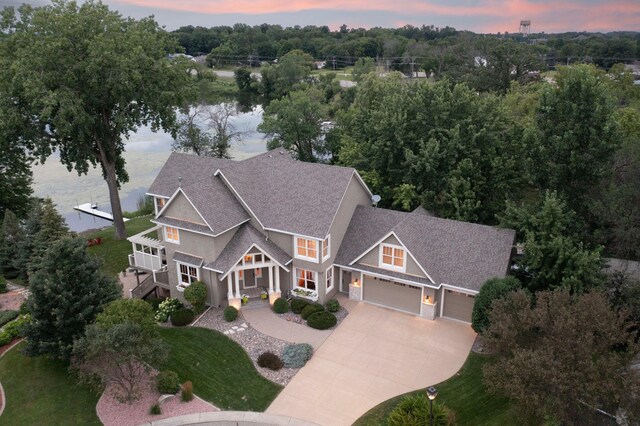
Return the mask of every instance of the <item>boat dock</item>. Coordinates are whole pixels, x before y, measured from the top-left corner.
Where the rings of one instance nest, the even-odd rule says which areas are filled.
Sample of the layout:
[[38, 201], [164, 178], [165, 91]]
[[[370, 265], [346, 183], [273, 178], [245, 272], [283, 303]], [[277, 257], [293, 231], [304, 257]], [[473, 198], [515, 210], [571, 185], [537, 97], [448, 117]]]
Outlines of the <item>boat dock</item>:
[[[85, 204], [80, 204], [73, 207], [73, 209], [78, 211], [84, 213], [103, 219], [110, 221], [113, 221], [113, 214], [99, 210], [97, 204], [91, 203], [83, 203]], [[129, 220], [128, 218], [123, 218], [125, 222]]]

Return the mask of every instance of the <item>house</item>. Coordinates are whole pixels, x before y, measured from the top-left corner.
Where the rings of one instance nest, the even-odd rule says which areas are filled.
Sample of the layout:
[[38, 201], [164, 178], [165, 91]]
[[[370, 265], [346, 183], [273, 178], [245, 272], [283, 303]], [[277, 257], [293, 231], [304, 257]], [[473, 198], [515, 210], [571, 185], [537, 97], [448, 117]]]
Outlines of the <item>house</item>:
[[515, 231], [433, 217], [421, 207], [410, 213], [372, 207], [372, 194], [357, 172], [351, 168], [295, 161], [282, 150], [273, 150], [242, 161], [236, 161], [172, 153], [148, 191], [156, 203], [155, 227], [131, 238], [134, 253], [129, 256], [131, 267], [151, 274], [134, 292], [140, 298], [157, 286], [177, 298], [195, 280], [203, 281], [208, 287], [208, 303], [214, 306], [233, 305], [240, 309], [243, 296], [259, 298], [263, 292], [271, 302], [282, 296], [295, 296], [323, 303], [341, 291], [353, 299], [387, 307], [432, 319], [440, 315], [470, 323], [474, 297], [486, 279], [507, 275]]

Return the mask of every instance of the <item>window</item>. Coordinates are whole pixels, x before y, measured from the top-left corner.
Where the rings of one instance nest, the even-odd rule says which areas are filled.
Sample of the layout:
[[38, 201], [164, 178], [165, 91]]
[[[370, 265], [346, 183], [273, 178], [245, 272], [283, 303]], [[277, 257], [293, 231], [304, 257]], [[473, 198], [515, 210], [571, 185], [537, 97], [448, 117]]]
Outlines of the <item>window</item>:
[[384, 268], [398, 270], [404, 272], [406, 267], [405, 260], [405, 250], [398, 246], [386, 244], [381, 244], [380, 255], [380, 266]]
[[318, 262], [317, 241], [300, 237], [295, 237], [296, 243], [295, 257], [298, 258]]
[[328, 235], [326, 239], [323, 241], [322, 246], [322, 257], [323, 261], [330, 257], [330, 235]]
[[166, 203], [166, 199], [164, 198], [156, 198], [157, 202], [157, 207], [159, 212], [163, 207], [164, 207]]
[[334, 284], [333, 279], [333, 267], [329, 267], [326, 272], [326, 288], [327, 292], [328, 292], [333, 289]]
[[199, 276], [197, 268], [186, 264], [178, 263], [178, 272], [179, 282], [178, 287], [183, 289], [199, 279]]
[[255, 271], [255, 277], [258, 278], [262, 278], [262, 268], [256, 268]]
[[165, 240], [171, 242], [173, 242], [179, 244], [179, 230], [176, 228], [171, 227], [166, 225], [165, 230]]
[[317, 276], [316, 272], [303, 269], [299, 268], [295, 268], [296, 280], [296, 287], [302, 288], [310, 290], [317, 290], [316, 286]]

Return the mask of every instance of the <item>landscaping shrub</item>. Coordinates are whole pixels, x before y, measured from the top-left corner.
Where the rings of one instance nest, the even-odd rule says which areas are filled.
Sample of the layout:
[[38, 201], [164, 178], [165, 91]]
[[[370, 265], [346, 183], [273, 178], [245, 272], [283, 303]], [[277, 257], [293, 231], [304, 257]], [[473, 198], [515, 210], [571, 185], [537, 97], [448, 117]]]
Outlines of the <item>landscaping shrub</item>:
[[181, 398], [182, 402], [188, 402], [192, 400], [193, 398], [193, 385], [191, 381], [186, 381], [188, 382], [183, 383], [181, 387], [182, 388], [181, 393]]
[[283, 362], [285, 367], [290, 368], [302, 368], [306, 363], [312, 356], [313, 352], [313, 348], [310, 344], [304, 343], [299, 344], [295, 344], [287, 345], [283, 350], [281, 358]]
[[170, 316], [171, 323], [175, 326], [179, 327], [189, 325], [194, 319], [195, 315], [193, 311], [189, 309], [185, 308], [181, 308], [175, 312]]
[[159, 305], [166, 299], [162, 298], [148, 298], [150, 299], [145, 299], [145, 300], [152, 308], [154, 312], [157, 312], [159, 308]]
[[323, 330], [333, 327], [337, 323], [337, 319], [335, 315], [325, 311], [317, 312], [309, 316], [307, 320], [307, 324], [311, 327], [316, 329]]
[[207, 289], [206, 284], [200, 281], [195, 281], [184, 290], [184, 296], [187, 301], [192, 305], [193, 309], [196, 314], [200, 314], [204, 312], [205, 304], [207, 296]]
[[[394, 409], [390, 413], [386, 423], [391, 426], [421, 426], [430, 424], [430, 414], [429, 401], [424, 395], [412, 395], [402, 399]], [[433, 402], [433, 426], [449, 426], [455, 423], [450, 423], [454, 416], [450, 416], [449, 411], [451, 411], [439, 403]]]
[[19, 314], [18, 311], [8, 310], [4, 310], [6, 311], [0, 311], [0, 327], [4, 326], [4, 325], [18, 317]]
[[280, 370], [283, 366], [283, 361], [275, 354], [271, 352], [263, 352], [258, 358], [257, 362], [260, 367], [267, 368], [276, 371]]
[[176, 372], [169, 370], [165, 370], [158, 373], [156, 377], [156, 387], [158, 391], [162, 394], [173, 394], [177, 393], [180, 388], [179, 378]]
[[149, 331], [154, 330], [157, 326], [155, 321], [153, 309], [148, 303], [140, 299], [119, 299], [109, 303], [101, 313], [96, 316], [96, 323], [105, 328], [110, 328], [118, 324], [122, 324], [127, 322], [140, 325], [143, 329]]
[[11, 342], [15, 339], [24, 335], [24, 327], [31, 319], [29, 315], [23, 315], [17, 319], [6, 324], [0, 331], [0, 347]]
[[29, 310], [28, 305], [26, 300], [22, 302], [19, 308], [19, 313], [20, 315], [24, 315], [29, 314]]
[[291, 311], [296, 314], [301, 314], [302, 310], [308, 305], [309, 305], [309, 302], [303, 299], [293, 299], [291, 302]]
[[161, 302], [159, 306], [158, 311], [155, 315], [156, 321], [162, 323], [167, 321], [172, 313], [176, 312], [179, 309], [183, 307], [183, 305], [178, 299], [174, 298], [168, 298]]
[[275, 313], [281, 314], [285, 313], [289, 311], [289, 304], [286, 299], [280, 298], [279, 298], [274, 301], [273, 309]]
[[333, 313], [338, 312], [340, 308], [340, 304], [337, 299], [333, 298], [326, 302], [325, 306], [327, 311]]
[[160, 415], [162, 412], [159, 403], [154, 403], [150, 408], [149, 413], [152, 415]]
[[509, 276], [502, 278], [493, 278], [486, 281], [475, 298], [472, 313], [472, 327], [476, 332], [481, 333], [488, 328], [490, 324], [489, 315], [491, 311], [492, 304], [495, 300], [503, 298], [508, 294], [516, 291], [521, 288], [521, 284], [519, 280], [514, 277]]
[[229, 306], [225, 308], [223, 312], [224, 318], [227, 322], [231, 322], [235, 320], [236, 319], [238, 315], [238, 311], [235, 307], [231, 306]]
[[0, 276], [0, 293], [5, 293], [8, 291], [7, 288], [6, 279], [2, 276]]
[[309, 304], [302, 310], [301, 315], [303, 319], [307, 320], [309, 316], [317, 312], [324, 312], [324, 308], [321, 304], [315, 303], [312, 304]]

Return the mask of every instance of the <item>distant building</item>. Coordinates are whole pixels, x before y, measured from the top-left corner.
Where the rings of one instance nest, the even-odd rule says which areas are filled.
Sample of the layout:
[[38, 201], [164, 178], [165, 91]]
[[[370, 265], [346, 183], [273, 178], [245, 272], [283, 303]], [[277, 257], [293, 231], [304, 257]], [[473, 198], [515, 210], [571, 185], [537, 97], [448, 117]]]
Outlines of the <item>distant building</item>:
[[326, 67], [326, 61], [314, 61], [314, 65], [316, 69], [322, 69]]

